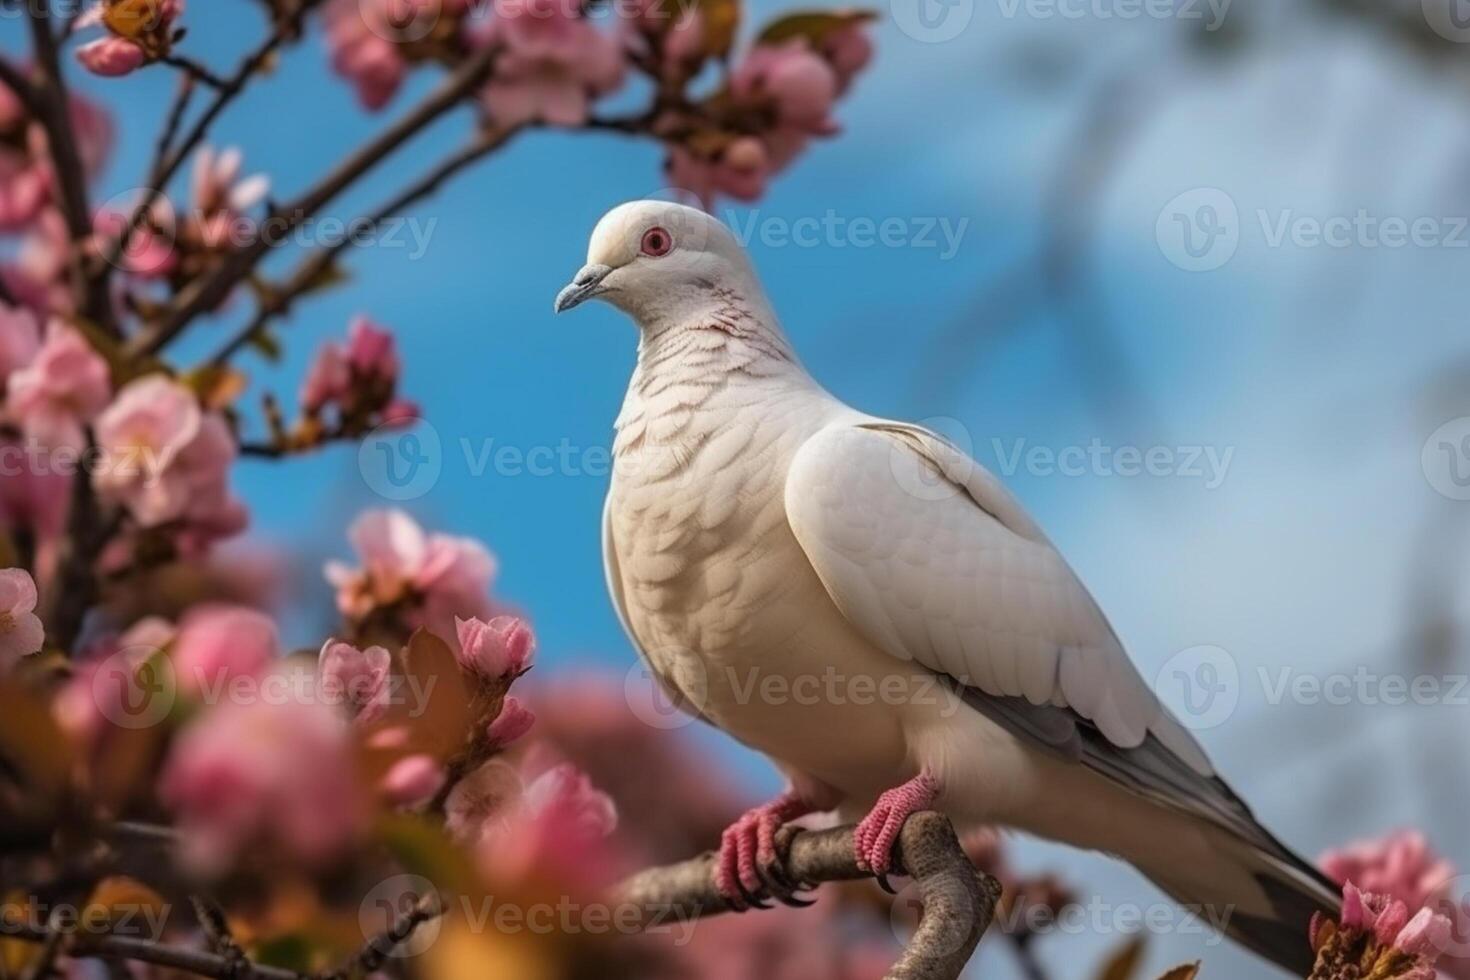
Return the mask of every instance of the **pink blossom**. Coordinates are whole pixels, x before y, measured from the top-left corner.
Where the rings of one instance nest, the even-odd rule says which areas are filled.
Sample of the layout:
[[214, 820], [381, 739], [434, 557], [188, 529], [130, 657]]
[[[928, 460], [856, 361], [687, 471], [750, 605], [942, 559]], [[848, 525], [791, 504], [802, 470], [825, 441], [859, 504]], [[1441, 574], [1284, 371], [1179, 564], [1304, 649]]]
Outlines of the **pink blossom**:
[[52, 186], [50, 171], [36, 164], [26, 156], [0, 147], [0, 230], [13, 231], [23, 228], [33, 220], [50, 201]]
[[392, 383], [398, 376], [400, 365], [393, 335], [364, 316], [356, 316], [350, 324], [346, 356], [353, 371], [360, 376]]
[[269, 178], [262, 174], [240, 179], [244, 156], [238, 148], [231, 147], [217, 153], [212, 147], [206, 145], [199, 150], [195, 158], [191, 181], [191, 198], [194, 208], [203, 213], [226, 211], [237, 213], [245, 212], [264, 199], [269, 190]]
[[427, 803], [441, 789], [447, 777], [443, 768], [432, 756], [420, 754], [403, 758], [392, 765], [382, 781], [380, 789], [386, 799], [395, 806], [413, 807]]
[[238, 452], [227, 424], [217, 415], [203, 413], [191, 391], [163, 375], [155, 374], [130, 382], [97, 421], [97, 438], [107, 463], [93, 477], [100, 493], [123, 503], [143, 527], [182, 521], [211, 536], [224, 536], [241, 528], [245, 516], [228, 491], [228, 471]]
[[821, 51], [837, 76], [839, 91], [846, 89], [856, 75], [867, 66], [873, 56], [873, 44], [864, 24], [856, 20], [828, 33], [822, 40], [820, 45]]
[[421, 409], [417, 403], [407, 399], [397, 398], [390, 401], [384, 408], [381, 414], [381, 424], [388, 426], [399, 427], [410, 426], [421, 418]]
[[448, 795], [445, 805], [445, 826], [451, 836], [462, 844], [471, 845], [478, 843], [507, 823], [522, 792], [522, 779], [513, 767], [493, 758], [479, 767], [455, 784]]
[[695, 195], [708, 207], [719, 193], [744, 201], [754, 201], [764, 193], [767, 177], [772, 169], [768, 152], [760, 139], [746, 136], [735, 139], [713, 159], [700, 158], [684, 147], [676, 145], [671, 147], [668, 165], [668, 178], [672, 184]]
[[70, 313], [73, 301], [67, 276], [70, 247], [70, 235], [61, 213], [49, 208], [40, 213], [29, 227], [22, 240], [16, 262], [0, 270], [6, 286], [22, 305], [43, 316]]
[[453, 636], [455, 616], [488, 616], [492, 607], [487, 592], [496, 570], [495, 560], [484, 547], [472, 539], [442, 534], [427, 534], [408, 514], [398, 509], [365, 511], [353, 524], [348, 535], [363, 564], [359, 569], [335, 561], [326, 565], [326, 577], [337, 589], [337, 608], [351, 619], [361, 619], [374, 609], [406, 601], [413, 607], [407, 610], [410, 624], [426, 626], [442, 637]]
[[37, 603], [36, 586], [29, 573], [21, 569], [10, 568], [0, 570], [0, 672], [9, 671], [21, 657], [39, 651], [44, 641], [44, 631], [41, 621], [34, 613]]
[[[101, 747], [111, 728], [130, 720], [153, 717], [157, 708], [170, 706], [175, 688], [159, 676], [167, 669], [159, 666], [164, 652], [173, 639], [174, 626], [160, 617], [145, 617], [118, 636], [90, 645], [85, 658], [53, 702], [53, 715], [64, 730], [89, 753]], [[168, 706], [154, 699], [170, 699]]]
[[474, 618], [454, 620], [460, 647], [460, 662], [464, 668], [484, 677], [494, 679], [516, 676], [528, 669], [534, 656], [535, 638], [529, 626], [520, 618], [509, 616], [498, 616], [486, 622]]
[[614, 854], [608, 839], [618, 825], [618, 812], [610, 796], [596, 788], [587, 774], [570, 763], [559, 763], [527, 782], [519, 800], [504, 821], [486, 828], [479, 839], [478, 854], [482, 866], [494, 877], [514, 880], [533, 871], [554, 873], [570, 883], [595, 889], [610, 882], [614, 869]]
[[591, 102], [621, 86], [624, 74], [624, 57], [617, 41], [587, 20], [575, 5], [558, 0], [524, 0], [506, 10], [493, 21], [481, 41], [505, 46], [495, 65], [495, 74], [484, 90], [483, 102], [493, 124], [505, 130], [537, 121], [560, 126], [577, 126], [588, 119]]
[[361, 105], [370, 110], [382, 109], [397, 92], [407, 74], [407, 62], [392, 39], [394, 30], [387, 16], [387, 4], [366, 2], [359, 0], [333, 0], [326, 9], [324, 16], [327, 44], [330, 52], [333, 69], [355, 86]]
[[251, 847], [262, 845], [312, 866], [324, 866], [340, 856], [365, 828], [366, 815], [362, 792], [355, 776], [352, 739], [347, 721], [327, 706], [313, 702], [255, 699], [243, 702], [228, 702], [210, 709], [181, 733], [169, 755], [159, 786], [160, 798], [175, 812], [182, 839], [182, 858], [199, 873], [218, 873], [229, 868]]
[[300, 390], [299, 398], [303, 408], [310, 412], [318, 412], [328, 404], [345, 398], [350, 390], [351, 380], [349, 364], [343, 348], [338, 344], [329, 342], [321, 347], [309, 368]]
[[88, 42], [77, 49], [76, 56], [81, 65], [94, 74], [106, 77], [118, 77], [126, 75], [140, 67], [146, 62], [147, 56], [143, 48], [131, 41], [121, 37], [109, 36]]
[[350, 716], [365, 724], [373, 722], [382, 716], [389, 704], [391, 660], [390, 652], [379, 645], [360, 649], [344, 642], [330, 639], [323, 644], [318, 661], [318, 680], [323, 699], [326, 703], [345, 706]]
[[12, 374], [8, 381], [6, 406], [9, 414], [18, 421], [27, 435], [49, 445], [79, 446], [83, 443], [82, 423], [89, 421], [106, 405], [111, 390], [108, 365], [76, 329], [59, 320], [52, 320], [48, 326], [45, 340], [30, 365]]
[[1330, 879], [1339, 884], [1351, 883], [1365, 891], [1386, 895], [1404, 903], [1411, 909], [1420, 909], [1437, 897], [1444, 885], [1457, 875], [1454, 864], [1434, 851], [1422, 833], [1410, 830], [1400, 830], [1376, 839], [1356, 841], [1343, 848], [1324, 853], [1317, 862]]
[[264, 675], [280, 654], [276, 625], [268, 616], [247, 607], [219, 604], [210, 604], [193, 608], [180, 623], [171, 658], [179, 689], [189, 695], [213, 700], [223, 696], [227, 684], [236, 677], [256, 678]]
[[[70, 501], [72, 476], [61, 468], [51, 465], [45, 456], [31, 455], [32, 450], [45, 448], [34, 444], [0, 443], [0, 453], [10, 454], [9, 458], [26, 460], [16, 467], [17, 471], [0, 478], [0, 523], [10, 529], [27, 529], [37, 536], [41, 555], [46, 555], [64, 529]], [[46, 573], [44, 566], [39, 572], [43, 577]]]
[[79, 29], [101, 25], [109, 32], [107, 36], [84, 44], [76, 52], [78, 60], [86, 69], [98, 75], [110, 77], [125, 75], [168, 53], [174, 38], [174, 21], [183, 14], [184, 0], [102, 0], [78, 21]]
[[835, 128], [828, 116], [837, 95], [838, 80], [833, 68], [818, 55], [810, 50], [802, 39], [795, 38], [780, 44], [759, 44], [752, 48], [731, 72], [731, 92], [738, 99], [752, 102], [771, 101], [780, 123], [816, 134], [828, 134]]
[[487, 736], [490, 742], [499, 747], [508, 746], [527, 733], [534, 725], [536, 715], [514, 696], [505, 696], [500, 712], [487, 728]]
[[[45, 130], [39, 121], [28, 119], [22, 105], [8, 87], [0, 85], [0, 231], [19, 231], [32, 223], [53, 200], [56, 185]], [[73, 96], [68, 104], [71, 127], [86, 176], [93, 177], [100, 171], [112, 142], [112, 126], [106, 113], [88, 100]]]
[[[131, 275], [148, 280], [167, 278], [179, 265], [179, 256], [174, 244], [176, 222], [172, 207], [166, 199], [160, 199], [152, 208], [148, 218], [135, 229], [128, 241], [126, 251], [120, 256], [120, 267]], [[128, 207], [128, 214], [112, 210], [99, 211], [93, 218], [94, 248], [101, 249], [109, 247], [112, 241], [122, 235], [128, 225], [132, 208]]]
[[5, 379], [13, 372], [28, 365], [36, 355], [40, 345], [40, 326], [34, 313], [28, 310], [9, 307], [0, 302], [0, 385], [4, 384]]

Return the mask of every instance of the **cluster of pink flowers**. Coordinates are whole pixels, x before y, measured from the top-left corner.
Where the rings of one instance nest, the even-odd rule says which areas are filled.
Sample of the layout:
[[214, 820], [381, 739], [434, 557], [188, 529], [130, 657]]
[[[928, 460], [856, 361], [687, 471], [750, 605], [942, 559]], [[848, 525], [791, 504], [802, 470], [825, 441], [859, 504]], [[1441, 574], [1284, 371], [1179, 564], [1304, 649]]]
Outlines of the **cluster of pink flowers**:
[[[78, 330], [59, 319], [52, 319], [47, 326], [45, 338], [24, 366], [13, 371], [7, 379], [5, 413], [28, 437], [46, 445], [78, 448], [84, 443], [83, 424], [92, 421], [107, 404], [111, 394], [110, 373], [106, 363]], [[12, 312], [8, 320], [18, 337], [26, 331], [19, 325], [24, 315]], [[27, 345], [23, 338], [12, 350], [19, 352]]]
[[495, 614], [488, 592], [497, 568], [493, 556], [475, 539], [439, 533], [429, 534], [406, 513], [396, 509], [365, 511], [349, 528], [349, 537], [362, 564], [356, 568], [337, 561], [327, 563], [325, 574], [337, 591], [337, 609], [351, 622], [363, 622], [377, 610], [395, 609], [401, 611], [409, 627], [425, 626], [438, 636], [456, 636], [455, 617], [467, 616], [486, 620]]
[[830, 110], [871, 58], [872, 46], [860, 17], [837, 18], [815, 36], [798, 34], [784, 39], [760, 41], [747, 51], [731, 72], [725, 112], [739, 123], [723, 139], [671, 145], [667, 166], [670, 182], [709, 203], [721, 194], [748, 201], [763, 195], [768, 178], [784, 170], [806, 147], [813, 137], [829, 136], [838, 131]]
[[169, 54], [176, 35], [174, 24], [183, 12], [184, 0], [101, 0], [78, 21], [78, 28], [103, 27], [106, 34], [79, 47], [75, 55], [83, 67], [95, 74], [108, 77], [122, 76]]
[[[19, 97], [7, 86], [0, 84], [0, 231], [12, 232], [25, 229], [53, 202], [56, 181], [49, 157], [44, 127], [29, 115]], [[94, 176], [102, 168], [113, 142], [113, 128], [106, 114], [91, 102], [73, 95], [70, 100], [70, 120], [84, 168], [88, 176]]]
[[1383, 980], [1436, 980], [1435, 964], [1445, 950], [1450, 937], [1451, 927], [1448, 919], [1425, 908], [1412, 915], [1404, 903], [1387, 896], [1364, 892], [1350, 884], [1344, 886], [1342, 908], [1339, 920], [1335, 922], [1320, 914], [1313, 919], [1310, 941], [1318, 960], [1312, 976], [1324, 980], [1353, 980], [1369, 976]]
[[321, 347], [302, 384], [299, 396], [302, 407], [309, 416], [316, 418], [329, 408], [335, 408], [339, 428], [360, 429], [376, 424], [405, 424], [419, 417], [418, 406], [395, 395], [401, 366], [393, 335], [364, 316], [358, 316], [350, 323], [346, 345], [330, 342]]
[[[1431, 911], [1445, 918], [1452, 936], [1462, 938], [1470, 934], [1470, 904], [1461, 904], [1461, 897], [1450, 892], [1457, 879], [1458, 871], [1454, 863], [1436, 852], [1422, 833], [1411, 830], [1399, 830], [1377, 838], [1361, 840], [1323, 854], [1318, 862], [1326, 875], [1340, 885], [1353, 887], [1363, 893], [1382, 896], [1385, 900], [1402, 905], [1408, 913], [1415, 914]], [[1470, 959], [1460, 951], [1442, 947], [1446, 955], [1438, 966], [1442, 974], [1470, 979]]]
[[593, 101], [616, 90], [624, 80], [625, 59], [617, 39], [594, 25], [584, 14], [582, 6], [570, 0], [521, 0], [507, 5], [479, 36], [479, 43], [501, 47], [493, 77], [483, 91], [482, 101], [491, 123], [502, 130], [537, 122], [573, 127], [587, 121]]
[[334, 71], [353, 83], [362, 106], [371, 110], [381, 109], [391, 101], [414, 64], [450, 60], [469, 46], [466, 19], [473, 5], [472, 0], [331, 0], [325, 11], [326, 36]]

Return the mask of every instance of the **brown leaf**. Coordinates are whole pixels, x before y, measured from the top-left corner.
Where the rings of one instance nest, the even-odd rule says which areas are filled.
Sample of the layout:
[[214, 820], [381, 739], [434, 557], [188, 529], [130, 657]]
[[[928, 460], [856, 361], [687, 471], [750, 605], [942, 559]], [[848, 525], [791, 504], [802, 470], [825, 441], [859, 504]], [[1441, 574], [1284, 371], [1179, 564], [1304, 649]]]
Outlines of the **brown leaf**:
[[1140, 965], [1146, 946], [1145, 939], [1140, 936], [1130, 940], [1113, 953], [1097, 975], [1097, 980], [1131, 980]]
[[376, 784], [394, 762], [411, 755], [426, 754], [444, 763], [462, 754], [471, 735], [474, 719], [472, 696], [455, 655], [445, 642], [425, 629], [419, 629], [413, 634], [403, 655], [401, 676], [395, 676], [392, 701], [383, 717], [369, 728], [364, 739], [364, 774], [371, 786]]
[[722, 59], [727, 57], [733, 45], [738, 28], [741, 10], [739, 0], [697, 0], [697, 7], [703, 20], [705, 50], [712, 56]]
[[10, 764], [20, 776], [29, 792], [50, 801], [59, 798], [67, 785], [75, 760], [72, 744], [54, 718], [46, 700], [32, 690], [9, 678], [0, 681], [0, 704], [5, 706], [0, 713], [0, 756]]
[[757, 38], [757, 43], [773, 44], [799, 37], [808, 40], [814, 47], [820, 44], [829, 33], [850, 24], [868, 21], [876, 16], [874, 11], [863, 9], [832, 11], [805, 11], [788, 14], [773, 21], [763, 28]]
[[1159, 980], [1195, 980], [1200, 971], [1201, 963], [1197, 961], [1192, 964], [1181, 965], [1170, 970], [1160, 977]]
[[160, 922], [168, 914], [170, 906], [166, 899], [144, 883], [128, 876], [113, 876], [104, 879], [97, 884], [83, 909], [82, 922], [90, 930], [99, 931], [115, 924], [126, 924], [135, 929], [149, 922]]
[[248, 385], [248, 380], [243, 373], [224, 366], [207, 365], [191, 371], [183, 376], [182, 382], [194, 392], [206, 409], [216, 410], [228, 407], [243, 393]]

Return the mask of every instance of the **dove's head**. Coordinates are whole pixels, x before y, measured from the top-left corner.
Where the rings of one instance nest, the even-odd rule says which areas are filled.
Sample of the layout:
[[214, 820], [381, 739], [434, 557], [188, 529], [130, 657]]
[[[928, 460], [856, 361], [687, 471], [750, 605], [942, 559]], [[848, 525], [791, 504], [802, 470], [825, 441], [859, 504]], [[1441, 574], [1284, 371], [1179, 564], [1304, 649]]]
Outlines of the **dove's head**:
[[634, 317], [643, 329], [652, 329], [703, 313], [734, 297], [753, 304], [764, 299], [748, 258], [733, 234], [718, 220], [699, 209], [668, 201], [644, 200], [622, 204], [605, 214], [591, 233], [586, 263], [556, 297], [554, 309], [559, 313], [593, 298], [603, 299]]

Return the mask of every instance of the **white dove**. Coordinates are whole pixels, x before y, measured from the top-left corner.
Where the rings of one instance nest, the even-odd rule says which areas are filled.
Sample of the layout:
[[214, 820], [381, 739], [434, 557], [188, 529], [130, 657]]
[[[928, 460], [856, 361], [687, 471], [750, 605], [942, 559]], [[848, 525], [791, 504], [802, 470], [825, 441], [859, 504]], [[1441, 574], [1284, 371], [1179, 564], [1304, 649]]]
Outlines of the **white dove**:
[[1301, 976], [1311, 968], [1307, 929], [1312, 912], [1337, 910], [1332, 884], [1268, 833], [1214, 769], [1191, 733], [1164, 708], [1135, 669], [1100, 609], [1047, 537], [992, 475], [931, 431], [857, 412], [826, 392], [800, 364], [742, 248], [724, 226], [702, 211], [664, 201], [638, 201], [610, 210], [592, 232], [586, 264], [555, 299], [557, 313], [600, 297], [633, 317], [640, 331], [637, 361], [616, 426], [615, 466], [602, 521], [607, 583], [624, 628], [662, 685], [700, 716], [769, 757], [790, 780], [788, 792], [743, 816], [722, 836], [716, 883], [737, 909], [770, 895], [789, 901], [772, 845], [782, 822], [830, 809], [859, 821], [854, 843], [859, 864], [882, 875], [903, 820], [918, 809], [937, 808], [963, 829], [993, 823], [1124, 858], [1182, 903], [1204, 907], [1240, 942]]

